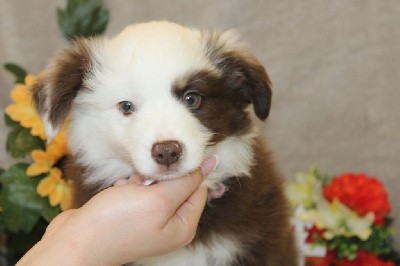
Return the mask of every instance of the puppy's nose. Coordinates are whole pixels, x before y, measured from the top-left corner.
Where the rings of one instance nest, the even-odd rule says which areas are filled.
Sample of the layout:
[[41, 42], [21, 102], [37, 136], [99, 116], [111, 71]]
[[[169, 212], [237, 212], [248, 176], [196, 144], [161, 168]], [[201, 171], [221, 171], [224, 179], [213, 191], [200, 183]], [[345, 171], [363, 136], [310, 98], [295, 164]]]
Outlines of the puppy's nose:
[[162, 141], [164, 142], [159, 142], [154, 144], [152, 148], [151, 154], [155, 161], [159, 164], [166, 165], [167, 167], [174, 163], [178, 161], [182, 153], [182, 148], [180, 144], [176, 141]]

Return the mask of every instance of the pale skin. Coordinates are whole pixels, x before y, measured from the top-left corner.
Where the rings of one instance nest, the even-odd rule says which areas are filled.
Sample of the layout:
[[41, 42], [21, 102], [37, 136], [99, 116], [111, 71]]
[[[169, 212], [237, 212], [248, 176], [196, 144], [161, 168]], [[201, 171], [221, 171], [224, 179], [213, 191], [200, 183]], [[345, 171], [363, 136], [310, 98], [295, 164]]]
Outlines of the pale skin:
[[166, 254], [191, 242], [195, 234], [199, 220], [207, 199], [207, 188], [201, 185], [204, 177], [215, 168], [216, 162], [215, 157], [209, 157], [202, 164], [201, 171], [178, 179], [160, 182], [149, 186], [144, 186], [135, 182], [109, 188], [97, 194], [83, 206], [78, 209], [69, 210], [58, 215], [49, 225], [44, 236], [16, 265], [30, 265], [119, 265], [139, 260], [148, 257]]

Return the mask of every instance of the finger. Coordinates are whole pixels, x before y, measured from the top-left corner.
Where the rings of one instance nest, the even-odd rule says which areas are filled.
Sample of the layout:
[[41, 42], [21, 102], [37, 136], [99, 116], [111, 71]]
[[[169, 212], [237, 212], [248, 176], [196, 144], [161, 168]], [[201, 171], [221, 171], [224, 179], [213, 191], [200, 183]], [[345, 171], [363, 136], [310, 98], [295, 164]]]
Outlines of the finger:
[[199, 169], [190, 173], [189, 176], [184, 177], [172, 180], [160, 182], [151, 186], [151, 187], [157, 191], [163, 199], [168, 205], [168, 210], [171, 215], [175, 214], [176, 210], [180, 207], [185, 200], [190, 197], [193, 193], [197, 189], [204, 179], [204, 177], [214, 170], [219, 160], [214, 156], [209, 156], [211, 157], [206, 158]]
[[200, 218], [205, 206], [207, 198], [207, 188], [203, 187], [200, 187], [182, 204], [168, 222], [163, 229], [166, 235], [174, 235], [173, 239], [176, 241], [176, 245], [181, 246], [188, 244], [192, 241], [196, 231]]
[[197, 224], [201, 214], [205, 206], [206, 201], [207, 199], [208, 189], [204, 187], [200, 187], [177, 209], [176, 213], [177, 217], [181, 219], [183, 223], [191, 222], [187, 224]]
[[72, 209], [62, 212], [55, 217], [47, 227], [45, 233], [43, 237], [44, 237], [50, 233], [53, 229], [61, 225], [67, 220], [74, 214], [76, 210], [75, 209]]
[[160, 182], [149, 187], [151, 189], [155, 191], [158, 195], [159, 199], [163, 200], [166, 205], [169, 207], [166, 209], [172, 216], [185, 200], [190, 197], [203, 181], [203, 176], [199, 169], [187, 176], [177, 179]]
[[214, 156], [207, 157], [203, 162], [200, 169], [201, 169], [202, 174], [205, 176], [209, 174], [210, 172], [214, 171], [218, 164], [218, 158], [215, 154]]

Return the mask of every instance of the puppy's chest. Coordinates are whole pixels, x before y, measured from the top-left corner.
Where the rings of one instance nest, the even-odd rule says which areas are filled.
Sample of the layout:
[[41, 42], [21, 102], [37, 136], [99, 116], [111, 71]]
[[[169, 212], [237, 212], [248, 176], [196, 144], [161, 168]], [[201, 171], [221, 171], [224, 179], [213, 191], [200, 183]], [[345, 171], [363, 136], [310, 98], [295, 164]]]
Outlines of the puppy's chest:
[[228, 236], [221, 236], [214, 234], [208, 244], [197, 241], [186, 247], [181, 248], [171, 253], [161, 256], [149, 258], [133, 263], [134, 266], [178, 266], [176, 265], [189, 266], [227, 266], [231, 265], [241, 250], [241, 245], [234, 237]]

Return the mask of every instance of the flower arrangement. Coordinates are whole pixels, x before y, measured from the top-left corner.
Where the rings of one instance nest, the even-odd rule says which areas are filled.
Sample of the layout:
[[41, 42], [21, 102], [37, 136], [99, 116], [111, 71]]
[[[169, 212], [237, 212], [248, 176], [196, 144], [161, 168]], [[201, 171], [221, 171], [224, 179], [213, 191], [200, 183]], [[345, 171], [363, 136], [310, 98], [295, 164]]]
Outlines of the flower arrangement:
[[[34, 244], [41, 238], [47, 225], [57, 214], [71, 207], [71, 190], [69, 181], [63, 180], [62, 169], [62, 162], [67, 153], [66, 123], [55, 138], [49, 141], [46, 136], [42, 122], [32, 103], [30, 88], [36, 81], [36, 77], [26, 72], [23, 68], [15, 64], [7, 63], [4, 68], [15, 75], [16, 84], [10, 95], [12, 103], [5, 108], [4, 121], [10, 130], [7, 137], [6, 148], [9, 154], [16, 159], [25, 159], [24, 162], [17, 162], [6, 170], [0, 168], [0, 265], [5, 260], [8, 264], [12, 265]], [[58, 24], [63, 34], [69, 41], [78, 36], [88, 37], [101, 34], [106, 28], [110, 14], [102, 5], [101, 0], [68, 0], [65, 9], [59, 8], [57, 12]], [[1, 252], [3, 246], [6, 245], [6, 253]]]
[[[325, 266], [330, 265], [357, 266], [361, 265], [388, 266], [400, 265], [400, 255], [394, 250], [391, 240], [394, 230], [390, 228], [390, 205], [386, 191], [382, 183], [374, 177], [370, 177], [362, 173], [345, 173], [331, 178], [320, 175], [316, 168], [312, 168], [308, 173], [302, 173], [297, 176], [296, 182], [288, 184], [286, 191], [294, 212], [294, 218], [298, 227], [303, 230], [305, 250], [311, 250], [310, 254], [305, 254], [305, 265]], [[323, 250], [317, 255], [313, 254], [312, 249]]]

